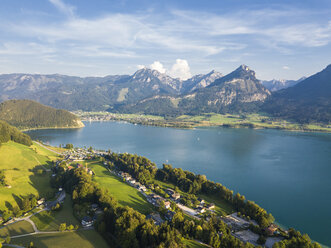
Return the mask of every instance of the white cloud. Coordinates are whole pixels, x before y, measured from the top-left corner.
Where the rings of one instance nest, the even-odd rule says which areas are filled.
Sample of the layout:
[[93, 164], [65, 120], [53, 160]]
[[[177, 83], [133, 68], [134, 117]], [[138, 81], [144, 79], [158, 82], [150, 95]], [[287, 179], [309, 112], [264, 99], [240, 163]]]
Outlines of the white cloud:
[[53, 4], [59, 11], [63, 13], [69, 17], [73, 17], [74, 15], [75, 7], [72, 6], [64, 3], [62, 0], [49, 0], [49, 2]]
[[166, 70], [163, 65], [163, 64], [158, 61], [154, 61], [149, 67], [153, 70], [156, 70], [160, 72], [161, 73], [165, 73], [166, 71]]
[[289, 70], [291, 68], [287, 66], [285, 66], [281, 67], [285, 70]]
[[146, 66], [144, 65], [137, 65], [138, 70], [146, 68]]
[[185, 80], [191, 77], [192, 76], [190, 70], [190, 68], [188, 64], [187, 60], [181, 59], [176, 59], [176, 63], [173, 65], [169, 71], [169, 75], [175, 78], [179, 78], [183, 80]]

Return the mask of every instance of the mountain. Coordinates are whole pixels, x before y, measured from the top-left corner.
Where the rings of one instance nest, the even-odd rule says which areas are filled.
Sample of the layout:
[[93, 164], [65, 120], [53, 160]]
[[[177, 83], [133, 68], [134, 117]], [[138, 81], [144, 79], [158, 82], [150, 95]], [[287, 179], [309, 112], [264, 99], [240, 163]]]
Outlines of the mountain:
[[12, 99], [27, 99], [34, 100], [52, 107], [73, 110], [97, 111], [109, 109], [123, 105], [136, 103], [144, 99], [158, 95], [162, 95], [177, 96], [181, 94], [191, 92], [197, 89], [207, 86], [217, 78], [222, 77], [220, 73], [213, 71], [205, 75], [201, 74], [185, 81], [173, 78], [156, 70], [145, 68], [136, 71], [133, 75], [118, 75], [102, 77], [78, 77], [55, 74], [51, 75], [13, 74], [8, 74], [0, 75], [0, 101]]
[[118, 112], [141, 112], [151, 114], [171, 115], [186, 114], [196, 114], [212, 112], [219, 113], [233, 113], [248, 112], [257, 110], [259, 105], [271, 94], [255, 77], [255, 72], [251, 70], [246, 66], [242, 65], [234, 71], [227, 75], [218, 79], [204, 88], [197, 89], [191, 93], [180, 95], [182, 96], [162, 96], [160, 95], [145, 99], [136, 104], [119, 107]]
[[3, 121], [0, 120], [0, 146], [1, 144], [1, 143], [5, 143], [9, 141], [13, 141], [17, 143], [23, 144], [28, 146], [32, 145], [32, 143], [31, 139], [28, 135], [21, 132], [16, 128]]
[[331, 123], [331, 65], [328, 65], [325, 69], [309, 77], [292, 87], [281, 90], [272, 95], [263, 105], [263, 110], [275, 116], [293, 120], [303, 123], [314, 122], [314, 121], [327, 123]]
[[65, 110], [56, 109], [51, 107], [45, 106], [41, 104], [34, 101], [28, 100], [11, 100], [0, 103], [0, 119], [9, 123], [9, 124], [22, 129], [27, 128], [77, 128], [85, 126], [76, 116]]
[[303, 77], [298, 80], [278, 80], [274, 79], [269, 81], [265, 80], [261, 81], [261, 82], [268, 90], [272, 92], [276, 91], [290, 87], [291, 87], [304, 80], [307, 77]]
[[187, 80], [182, 83], [181, 93], [189, 93], [194, 91], [198, 89], [204, 88], [208, 86], [216, 80], [222, 77], [223, 75], [220, 73], [214, 70], [213, 70], [207, 74], [200, 74], [196, 75], [191, 78]]
[[125, 75], [121, 76], [109, 76], [101, 78], [95, 77], [91, 77], [83, 78], [56, 74], [52, 75], [11, 74], [6, 74], [4, 75], [0, 75], [0, 101], [3, 101], [11, 99], [27, 99], [34, 100], [47, 105], [57, 108], [61, 108], [69, 110], [75, 110], [79, 109], [88, 110], [101, 110], [109, 107], [109, 98], [115, 96], [110, 96], [108, 90], [116, 83], [120, 83], [129, 77]]

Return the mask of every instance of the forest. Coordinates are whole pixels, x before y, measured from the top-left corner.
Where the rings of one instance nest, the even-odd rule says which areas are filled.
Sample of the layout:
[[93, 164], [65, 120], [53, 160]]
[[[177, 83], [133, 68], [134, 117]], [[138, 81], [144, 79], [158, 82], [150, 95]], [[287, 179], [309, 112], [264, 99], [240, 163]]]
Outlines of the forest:
[[1, 143], [5, 143], [9, 141], [13, 141], [21, 144], [29, 146], [33, 144], [32, 143], [31, 139], [28, 135], [21, 132], [16, 128], [3, 121], [0, 120], [0, 146], [1, 144]]

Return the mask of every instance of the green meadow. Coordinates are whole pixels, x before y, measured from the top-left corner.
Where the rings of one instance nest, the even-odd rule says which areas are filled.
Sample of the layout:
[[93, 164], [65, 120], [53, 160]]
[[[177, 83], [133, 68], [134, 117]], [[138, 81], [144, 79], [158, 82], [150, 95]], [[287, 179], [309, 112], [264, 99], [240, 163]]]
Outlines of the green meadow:
[[40, 234], [17, 238], [11, 240], [11, 244], [19, 245], [26, 247], [33, 241], [34, 247], [43, 248], [57, 248], [70, 247], [93, 248], [93, 247], [104, 248], [109, 247], [104, 239], [94, 230], [79, 230], [74, 232], [68, 232], [45, 234]]
[[101, 187], [108, 189], [111, 195], [113, 195], [120, 205], [128, 206], [144, 214], [147, 214], [153, 211], [153, 206], [147, 202], [144, 196], [136, 189], [132, 187], [126, 183], [122, 181], [122, 179], [112, 174], [103, 166], [99, 163], [93, 162], [88, 165], [95, 173], [94, 180], [99, 183]]
[[36, 169], [41, 169], [45, 170], [50, 168], [50, 163], [53, 158], [56, 158], [57, 155], [45, 149], [34, 143], [31, 147], [29, 147], [13, 142], [10, 142], [0, 145], [0, 170], [5, 170], [6, 181], [9, 187], [0, 187], [0, 209], [10, 208], [16, 205], [22, 196], [25, 196], [31, 194], [42, 196], [51, 195], [55, 190], [51, 189], [49, 181], [51, 172], [47, 171], [42, 175], [37, 175]]
[[4, 227], [0, 227], [0, 237], [3, 238], [7, 237], [8, 236], [12, 236], [26, 234], [34, 232], [34, 230], [32, 226], [29, 222], [25, 221], [20, 221], [13, 224], [8, 225]]

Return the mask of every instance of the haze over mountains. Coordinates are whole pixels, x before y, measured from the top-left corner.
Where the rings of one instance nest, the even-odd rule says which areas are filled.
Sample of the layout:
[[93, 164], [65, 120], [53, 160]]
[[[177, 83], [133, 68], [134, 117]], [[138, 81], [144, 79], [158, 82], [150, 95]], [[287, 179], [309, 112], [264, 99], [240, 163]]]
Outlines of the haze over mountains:
[[[313, 120], [327, 122], [331, 119], [328, 117], [330, 102], [325, 95], [330, 92], [329, 88], [331, 76], [329, 66], [323, 71], [323, 77], [313, 76], [306, 79], [302, 78], [297, 81], [291, 80], [283, 80], [261, 81], [256, 78], [255, 72], [245, 65], [241, 65], [234, 71], [224, 76], [219, 72], [213, 70], [209, 73], [197, 75], [187, 80], [181, 80], [177, 78], [173, 78], [156, 70], [145, 68], [138, 70], [132, 75], [117, 75], [102, 77], [88, 77], [84, 78], [54, 74], [55, 75], [12, 74], [0, 75], [0, 101], [11, 99], [31, 99], [53, 107], [71, 110], [97, 111], [104, 110], [122, 112], [166, 115], [197, 114], [209, 112], [222, 113], [239, 113], [264, 111], [275, 115], [302, 121]], [[310, 111], [316, 112], [313, 118], [300, 118], [295, 115], [296, 109], [308, 104]], [[301, 97], [303, 91], [309, 95]], [[285, 106], [287, 114], [283, 114]], [[292, 108], [293, 115], [288, 112]], [[313, 96], [308, 92], [314, 92]], [[322, 112], [326, 118], [322, 117]]]

